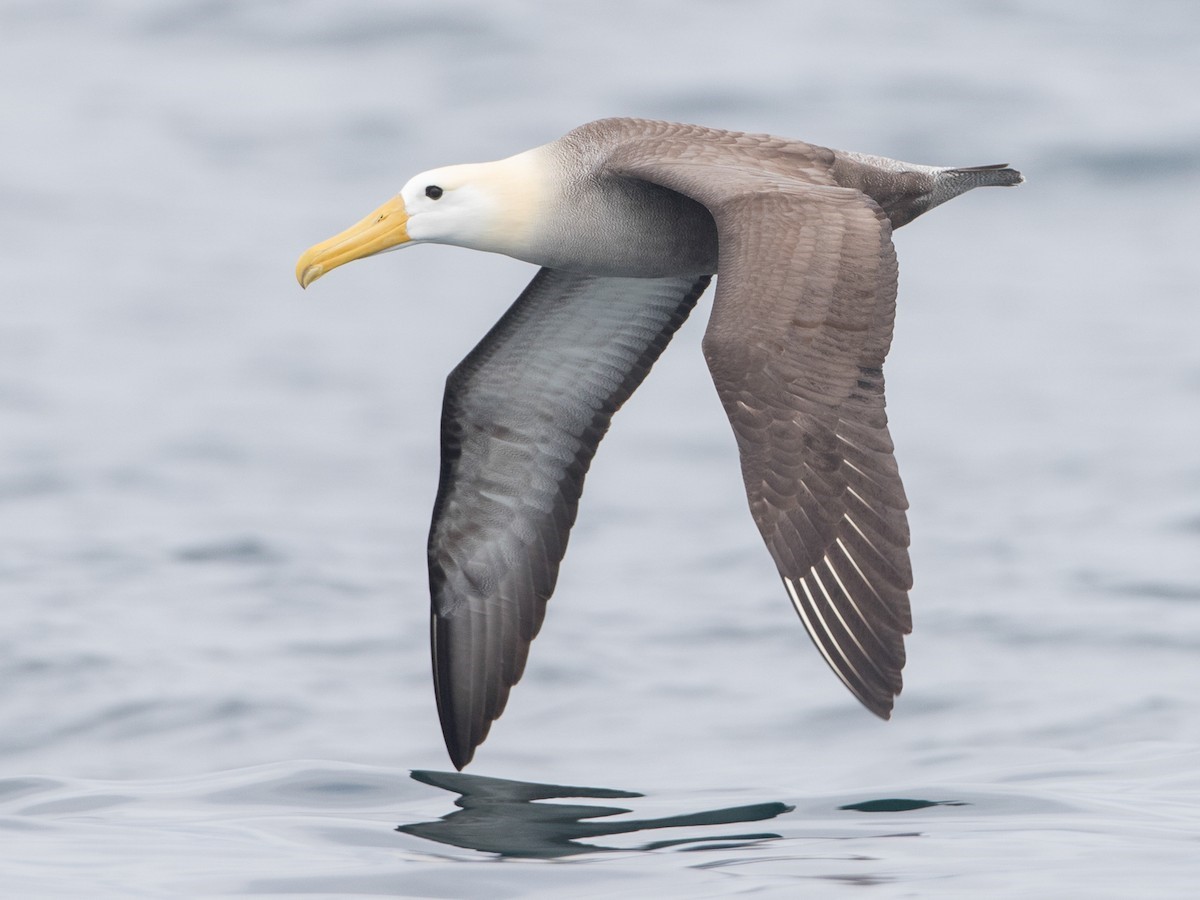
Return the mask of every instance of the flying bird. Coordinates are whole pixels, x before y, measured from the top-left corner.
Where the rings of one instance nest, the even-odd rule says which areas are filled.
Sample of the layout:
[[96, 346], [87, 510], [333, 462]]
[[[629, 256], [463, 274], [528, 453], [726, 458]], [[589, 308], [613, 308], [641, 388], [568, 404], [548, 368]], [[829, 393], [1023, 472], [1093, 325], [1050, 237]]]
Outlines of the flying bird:
[[891, 233], [933, 207], [978, 186], [1013, 186], [1024, 179], [1006, 164], [955, 168], [916, 165], [773, 136], [638, 119], [614, 118], [587, 123], [552, 142], [496, 162], [441, 167], [416, 175], [388, 202], [349, 229], [304, 252], [295, 273], [304, 288], [338, 265], [389, 250], [429, 242], [505, 254], [541, 267], [526, 289], [447, 379], [441, 427], [441, 470], [428, 546], [435, 695], [446, 746], [458, 770], [468, 764], [519, 680], [557, 578], [589, 465], [614, 413], [636, 389], [716, 274], [719, 280], [702, 349], [737, 442], [750, 510], [806, 631], [833, 672], [869, 711], [889, 719], [905, 659], [903, 636], [911, 631], [908, 509], [887, 426], [882, 366], [892, 340], [898, 269]]

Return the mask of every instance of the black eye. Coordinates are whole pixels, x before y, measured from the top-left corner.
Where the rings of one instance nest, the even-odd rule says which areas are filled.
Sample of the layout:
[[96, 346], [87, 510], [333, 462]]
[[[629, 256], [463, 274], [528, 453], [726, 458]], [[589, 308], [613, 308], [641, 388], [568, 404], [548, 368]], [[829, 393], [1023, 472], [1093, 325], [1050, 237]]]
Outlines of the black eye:
[[425, 194], [429, 199], [437, 200], [441, 198], [444, 192], [441, 187], [434, 185], [430, 185], [425, 188]]

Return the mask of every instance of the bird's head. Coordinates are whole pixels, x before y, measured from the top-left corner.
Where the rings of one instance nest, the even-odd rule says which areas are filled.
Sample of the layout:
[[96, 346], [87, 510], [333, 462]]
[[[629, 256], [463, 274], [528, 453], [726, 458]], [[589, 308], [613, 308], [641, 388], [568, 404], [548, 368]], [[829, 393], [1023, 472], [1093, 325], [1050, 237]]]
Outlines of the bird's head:
[[425, 171], [408, 180], [400, 193], [348, 229], [309, 249], [298, 259], [296, 278], [304, 288], [332, 269], [351, 261], [420, 242], [442, 243], [522, 257], [521, 250], [532, 243], [535, 213], [545, 196], [546, 178], [537, 149], [497, 162], [449, 166]]

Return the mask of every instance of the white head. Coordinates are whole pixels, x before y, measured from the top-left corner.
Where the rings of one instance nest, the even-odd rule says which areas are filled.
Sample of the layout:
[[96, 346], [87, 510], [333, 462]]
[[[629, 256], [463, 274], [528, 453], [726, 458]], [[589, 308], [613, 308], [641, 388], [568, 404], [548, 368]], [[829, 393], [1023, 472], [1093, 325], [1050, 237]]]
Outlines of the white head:
[[536, 240], [537, 211], [544, 205], [551, 180], [540, 148], [496, 162], [450, 166], [422, 172], [408, 181], [398, 195], [347, 230], [305, 251], [296, 267], [297, 279], [304, 288], [328, 271], [353, 260], [418, 243], [433, 242], [503, 253], [521, 258]]

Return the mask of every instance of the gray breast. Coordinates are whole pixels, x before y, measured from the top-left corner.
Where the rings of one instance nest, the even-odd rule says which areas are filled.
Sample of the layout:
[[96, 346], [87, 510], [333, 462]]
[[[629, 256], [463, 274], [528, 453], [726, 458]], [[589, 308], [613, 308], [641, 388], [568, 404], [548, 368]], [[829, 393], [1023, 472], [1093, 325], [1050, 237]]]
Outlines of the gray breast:
[[677, 192], [646, 181], [611, 174], [596, 166], [581, 165], [577, 149], [562, 147], [561, 152], [563, 194], [557, 207], [566, 214], [549, 219], [540, 238], [546, 256], [535, 261], [549, 267], [601, 276], [640, 277], [690, 277], [716, 273], [718, 244], [716, 227], [712, 215], [703, 205]]

